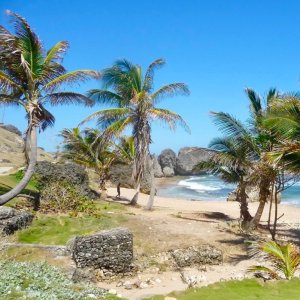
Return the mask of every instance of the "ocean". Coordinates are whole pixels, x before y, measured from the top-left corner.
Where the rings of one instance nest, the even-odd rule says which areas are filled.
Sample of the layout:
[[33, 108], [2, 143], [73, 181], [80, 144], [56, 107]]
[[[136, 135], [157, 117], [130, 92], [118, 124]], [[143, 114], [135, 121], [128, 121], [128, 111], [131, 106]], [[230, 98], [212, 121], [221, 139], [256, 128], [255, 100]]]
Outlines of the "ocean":
[[[235, 189], [235, 184], [229, 184], [225, 182], [216, 176], [212, 175], [204, 175], [202, 176], [178, 177], [174, 179], [166, 180], [163, 184], [158, 186], [158, 196], [171, 197], [182, 198], [194, 200], [208, 200], [215, 201], [226, 200], [228, 194]], [[286, 190], [282, 194], [282, 203], [287, 204], [294, 205], [300, 207], [300, 183], [296, 183], [295, 185]]]

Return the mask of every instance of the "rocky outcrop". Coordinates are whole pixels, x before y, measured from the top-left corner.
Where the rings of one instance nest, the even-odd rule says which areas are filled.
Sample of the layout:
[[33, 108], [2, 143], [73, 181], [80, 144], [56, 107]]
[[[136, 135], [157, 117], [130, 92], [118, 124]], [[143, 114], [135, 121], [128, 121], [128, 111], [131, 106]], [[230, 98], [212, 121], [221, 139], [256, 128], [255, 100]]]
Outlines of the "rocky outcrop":
[[[249, 202], [258, 202], [259, 200], [259, 188], [256, 186], [250, 186], [246, 187], [246, 193], [248, 197], [247, 200]], [[236, 192], [235, 190], [228, 194], [227, 201], [236, 201]], [[278, 196], [278, 203], [282, 202], [281, 201], [281, 192]], [[268, 203], [271, 199], [271, 196], [268, 197]]]
[[88, 197], [94, 199], [100, 196], [89, 187], [89, 179], [87, 173], [83, 167], [73, 163], [56, 164], [45, 161], [42, 162], [38, 162], [36, 166], [35, 172], [35, 176], [38, 182], [41, 189], [45, 186], [47, 186], [53, 182], [60, 182], [64, 181], [73, 186], [77, 189], [81, 196]]
[[176, 163], [176, 169], [175, 171], [176, 175], [181, 175], [185, 176], [201, 174], [201, 172], [193, 170], [196, 164], [202, 161], [207, 161], [214, 152], [205, 148], [193, 147], [184, 147], [186, 148], [181, 148], [178, 155]]
[[208, 264], [213, 265], [217, 265], [222, 263], [223, 259], [222, 251], [210, 245], [203, 245], [198, 247], [194, 246], [184, 249], [178, 249], [171, 252], [171, 254], [176, 263], [178, 267], [182, 268], [187, 267], [198, 265], [203, 265]]
[[[127, 228], [117, 228], [112, 230], [102, 232], [94, 235], [77, 237], [72, 240], [68, 243], [68, 248], [77, 267], [81, 269], [88, 268], [109, 271], [113, 273], [125, 273], [130, 271], [132, 267], [133, 255], [133, 235]], [[87, 272], [78, 271], [84, 274]]]
[[0, 127], [19, 136], [22, 136], [22, 134], [20, 130], [16, 127], [14, 125], [6, 124], [0, 124]]
[[176, 162], [176, 155], [174, 151], [170, 149], [164, 149], [158, 157], [158, 161], [161, 167], [163, 174], [167, 177], [174, 176], [175, 172]]
[[[120, 183], [121, 187], [130, 188], [135, 188], [135, 185], [132, 178], [133, 165], [131, 165], [119, 163], [112, 165], [110, 169], [110, 180], [112, 183], [116, 185]], [[150, 193], [151, 181], [151, 177], [149, 169], [148, 171], [146, 171], [143, 179], [141, 183], [141, 192], [148, 194]]]
[[33, 215], [27, 212], [19, 212], [16, 210], [12, 208], [3, 206], [0, 206], [0, 231], [2, 235], [10, 235], [14, 233], [16, 231], [25, 228], [30, 225], [33, 219]]
[[162, 169], [157, 157], [154, 154], [153, 159], [154, 176], [157, 178], [165, 177], [164, 176], [164, 172], [163, 174]]

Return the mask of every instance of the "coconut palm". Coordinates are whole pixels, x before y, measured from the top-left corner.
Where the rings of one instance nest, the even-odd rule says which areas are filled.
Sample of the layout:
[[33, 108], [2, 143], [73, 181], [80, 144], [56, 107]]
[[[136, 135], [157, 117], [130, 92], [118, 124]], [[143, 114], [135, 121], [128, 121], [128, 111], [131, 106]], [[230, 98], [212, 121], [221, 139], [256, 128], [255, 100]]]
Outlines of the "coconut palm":
[[242, 227], [246, 229], [250, 224], [252, 217], [249, 212], [247, 199], [246, 188], [248, 181], [247, 175], [251, 172], [252, 165], [251, 150], [250, 152], [246, 144], [238, 144], [234, 138], [214, 138], [209, 145], [209, 149], [215, 150], [208, 160], [198, 163], [195, 167], [196, 170], [201, 170], [210, 172], [213, 174], [217, 175], [227, 183], [233, 183], [237, 184], [236, 193], [236, 199], [240, 204], [240, 211], [242, 223]]
[[111, 165], [115, 160], [116, 156], [112, 149], [112, 143], [107, 141], [106, 139], [101, 138], [102, 136], [98, 130], [94, 129], [85, 129], [82, 133], [78, 127], [77, 128], [65, 129], [61, 131], [60, 135], [63, 139], [63, 153], [62, 158], [64, 159], [71, 160], [85, 167], [93, 169], [99, 178], [99, 185], [101, 192], [101, 197], [106, 199], [106, 182], [109, 177], [109, 172]]
[[73, 71], [68, 73], [61, 64], [64, 54], [70, 45], [65, 41], [58, 42], [46, 53], [38, 36], [34, 33], [25, 19], [11, 11], [7, 11], [13, 22], [15, 31], [14, 35], [2, 26], [0, 26], [0, 104], [15, 105], [23, 107], [25, 110], [28, 123], [25, 141], [25, 153], [28, 157], [28, 164], [25, 175], [18, 185], [6, 194], [0, 196], [0, 205], [2, 205], [18, 195], [25, 187], [33, 174], [37, 158], [37, 129], [44, 130], [49, 126], [53, 125], [55, 120], [54, 116], [50, 113], [46, 107], [48, 105], [55, 106], [63, 104], [76, 104], [93, 105], [94, 101], [83, 95], [78, 93], [60, 90], [61, 87], [67, 84], [82, 82], [90, 78], [99, 76], [98, 72], [87, 70], [81, 70]]
[[164, 122], [173, 130], [178, 122], [186, 128], [187, 126], [183, 119], [177, 114], [167, 109], [159, 108], [156, 105], [164, 98], [179, 95], [189, 95], [188, 87], [183, 83], [175, 83], [164, 86], [153, 92], [154, 71], [166, 63], [161, 59], [158, 59], [151, 63], [143, 77], [142, 67], [125, 60], [117, 60], [113, 66], [103, 71], [102, 80], [104, 84], [104, 89], [94, 89], [89, 91], [89, 97], [102, 103], [111, 105], [116, 107], [97, 111], [85, 119], [82, 123], [96, 119], [99, 126], [103, 128], [108, 136], [119, 136], [124, 130], [130, 126], [132, 127], [132, 135], [134, 139], [135, 151], [133, 177], [136, 187], [136, 193], [130, 204], [137, 204], [140, 188], [140, 184], [145, 172], [147, 162], [149, 155], [149, 146], [151, 142], [151, 121], [156, 120]]
[[261, 244], [257, 243], [253, 244], [251, 249], [252, 255], [262, 254], [264, 261], [272, 263], [273, 268], [262, 266], [252, 266], [248, 268], [248, 272], [263, 273], [267, 273], [272, 278], [279, 279], [282, 273], [286, 279], [290, 280], [293, 278], [296, 271], [300, 265], [300, 256], [298, 247], [292, 243], [288, 243], [284, 245], [281, 245], [273, 241], [269, 241]]

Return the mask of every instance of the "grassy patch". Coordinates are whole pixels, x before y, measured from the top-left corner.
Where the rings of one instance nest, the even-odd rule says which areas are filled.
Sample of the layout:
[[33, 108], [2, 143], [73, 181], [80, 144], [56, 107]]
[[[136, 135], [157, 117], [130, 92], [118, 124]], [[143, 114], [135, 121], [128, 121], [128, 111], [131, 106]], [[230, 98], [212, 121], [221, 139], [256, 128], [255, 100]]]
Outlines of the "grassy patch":
[[127, 219], [123, 216], [116, 213], [112, 215], [103, 212], [100, 217], [88, 216], [75, 217], [55, 215], [46, 215], [38, 214], [30, 227], [18, 232], [17, 235], [18, 241], [24, 243], [32, 243], [52, 245], [64, 245], [71, 238], [75, 236], [95, 233], [105, 229], [109, 229], [118, 226]]
[[[20, 180], [17, 179], [15, 174], [9, 174], [11, 175], [6, 175], [0, 176], [0, 194], [9, 190], [15, 186], [17, 185], [17, 184]], [[27, 193], [31, 191], [37, 191], [34, 181], [31, 180], [24, 190], [24, 191], [22, 192]]]
[[[260, 281], [254, 280], [232, 281], [216, 283], [207, 287], [193, 289], [189, 289], [183, 292], [178, 292], [170, 294], [169, 296], [181, 300], [215, 299], [222, 300], [228, 300], [226, 299], [237, 300], [241, 299], [246, 300], [250, 300], [259, 299], [263, 300], [290, 299], [300, 299], [300, 279], [295, 279], [290, 281], [285, 281], [269, 282], [263, 285]], [[164, 300], [165, 296], [155, 296], [143, 300]]]

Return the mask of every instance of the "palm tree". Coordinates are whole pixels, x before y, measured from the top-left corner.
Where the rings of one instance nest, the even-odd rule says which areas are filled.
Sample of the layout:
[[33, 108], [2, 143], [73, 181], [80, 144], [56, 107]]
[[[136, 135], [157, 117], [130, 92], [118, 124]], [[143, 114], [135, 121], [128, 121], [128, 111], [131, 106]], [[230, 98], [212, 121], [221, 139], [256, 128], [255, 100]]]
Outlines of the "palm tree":
[[99, 185], [101, 192], [101, 197], [105, 199], [106, 197], [106, 182], [109, 177], [109, 172], [111, 164], [113, 163], [116, 157], [115, 153], [111, 149], [112, 144], [106, 140], [101, 138], [101, 134], [98, 130], [94, 129], [86, 129], [81, 133], [79, 127], [71, 129], [65, 129], [61, 131], [60, 135], [63, 139], [63, 153], [62, 158], [74, 161], [76, 163], [88, 168], [94, 169], [95, 173], [99, 176]]
[[208, 160], [198, 163], [195, 167], [195, 169], [211, 172], [213, 174], [217, 175], [227, 183], [237, 183], [236, 194], [236, 198], [240, 205], [240, 212], [242, 223], [242, 227], [246, 229], [251, 225], [252, 217], [249, 212], [247, 199], [246, 188], [248, 181], [248, 175], [251, 171], [252, 165], [251, 151], [249, 151], [247, 144], [238, 144], [235, 139], [226, 137], [224, 138], [214, 138], [209, 145], [209, 149], [215, 150]]
[[89, 97], [102, 103], [115, 106], [114, 108], [110, 108], [98, 111], [86, 118], [82, 123], [95, 119], [97, 120], [97, 124], [103, 128], [108, 136], [119, 136], [124, 130], [130, 126], [132, 127], [132, 135], [134, 139], [135, 151], [133, 174], [133, 178], [136, 186], [136, 193], [131, 202], [133, 205], [137, 203], [139, 194], [141, 181], [144, 176], [149, 155], [149, 146], [151, 142], [151, 121], [156, 120], [164, 122], [173, 130], [178, 122], [187, 129], [187, 125], [179, 115], [169, 110], [157, 107], [157, 105], [163, 98], [178, 95], [189, 95], [188, 87], [183, 83], [175, 83], [164, 86], [153, 92], [154, 71], [165, 64], [164, 60], [158, 59], [151, 63], [143, 77], [142, 69], [139, 65], [135, 65], [125, 59], [116, 61], [113, 66], [103, 71], [102, 80], [104, 84], [104, 89], [94, 89], [89, 91]]
[[284, 245], [280, 245], [274, 241], [270, 241], [261, 244], [253, 243], [251, 251], [253, 255], [262, 254], [264, 261], [271, 263], [273, 267], [272, 269], [268, 267], [260, 266], [252, 266], [246, 271], [250, 272], [261, 273], [265, 273], [269, 274], [272, 278], [279, 279], [282, 273], [286, 279], [291, 280], [296, 272], [300, 265], [300, 256], [298, 247], [292, 243], [288, 243]]
[[28, 122], [25, 141], [25, 153], [28, 157], [28, 165], [25, 175], [18, 185], [6, 194], [0, 196], [0, 205], [4, 204], [19, 194], [25, 187], [33, 174], [37, 158], [37, 128], [44, 130], [49, 126], [53, 125], [55, 120], [54, 116], [46, 109], [46, 105], [56, 106], [63, 104], [76, 104], [93, 105], [94, 101], [78, 93], [59, 90], [64, 85], [99, 77], [98, 72], [87, 70], [79, 70], [67, 73], [65, 69], [61, 64], [63, 56], [69, 46], [66, 41], [59, 42], [55, 45], [46, 53], [41, 42], [24, 18], [8, 10], [7, 14], [11, 17], [14, 24], [15, 34], [10, 32], [2, 26], [0, 26], [0, 103], [10, 105], [16, 105], [21, 106], [25, 109]]

